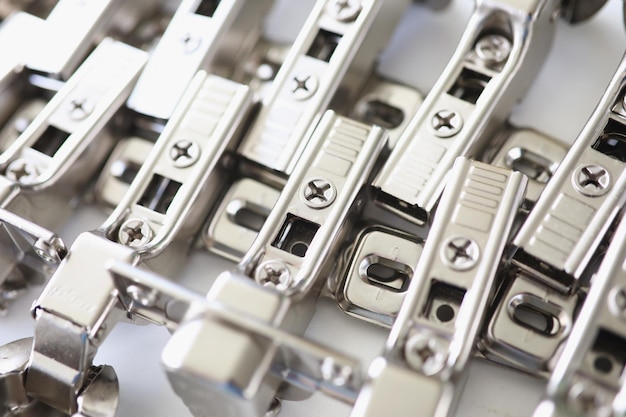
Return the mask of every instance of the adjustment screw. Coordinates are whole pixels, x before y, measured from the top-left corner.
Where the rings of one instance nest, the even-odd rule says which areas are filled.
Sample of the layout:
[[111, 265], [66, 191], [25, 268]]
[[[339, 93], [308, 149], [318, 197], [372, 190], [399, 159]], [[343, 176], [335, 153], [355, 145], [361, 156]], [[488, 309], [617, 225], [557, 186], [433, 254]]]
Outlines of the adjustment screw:
[[454, 237], [447, 240], [441, 247], [441, 257], [446, 264], [453, 269], [460, 271], [468, 270], [475, 266], [479, 258], [480, 252], [479, 246], [477, 244], [474, 240], [464, 237]]
[[619, 286], [612, 289], [609, 295], [609, 306], [611, 311], [617, 316], [621, 318], [626, 319], [626, 288], [622, 286]]
[[200, 46], [202, 42], [201, 38], [195, 36], [189, 32], [182, 36], [180, 40], [183, 45], [183, 50], [186, 54], [190, 54], [196, 51]]
[[290, 271], [284, 263], [275, 260], [271, 260], [263, 263], [256, 268], [255, 275], [255, 280], [264, 287], [271, 287], [281, 291], [286, 290], [290, 285], [292, 280]]
[[290, 91], [296, 100], [305, 100], [311, 97], [317, 91], [319, 84], [317, 78], [313, 75], [296, 75], [291, 79]]
[[130, 247], [139, 247], [147, 244], [152, 238], [153, 233], [147, 222], [141, 219], [129, 219], [123, 223], [119, 230], [118, 237], [120, 243]]
[[509, 57], [512, 47], [511, 42], [505, 36], [498, 34], [492, 34], [481, 37], [477, 42], [475, 46], [475, 50], [478, 57], [488, 65], [501, 64]]
[[198, 144], [189, 140], [179, 140], [170, 148], [169, 155], [175, 167], [182, 168], [188, 167], [194, 164], [199, 158], [201, 152]]
[[350, 22], [355, 20], [359, 14], [362, 8], [360, 0], [331, 0], [327, 6], [327, 12], [335, 19], [342, 22]]
[[322, 178], [314, 178], [304, 182], [301, 192], [301, 199], [304, 204], [313, 209], [319, 209], [327, 207], [333, 203], [336, 197], [337, 191], [333, 184], [329, 181]]
[[586, 165], [580, 167], [575, 170], [572, 179], [575, 187], [577, 191], [586, 196], [593, 197], [601, 196], [608, 192], [608, 190], [611, 184], [611, 179], [609, 171], [605, 168], [599, 165]]
[[[46, 263], [52, 265], [57, 264], [61, 261], [61, 255], [59, 252], [58, 248], [46, 241], [40, 238], [35, 241], [33, 245], [34, 252]], [[59, 248], [63, 251], [63, 247]]]
[[80, 96], [82, 97], [75, 97], [69, 101], [68, 110], [71, 119], [76, 120], [82, 120], [86, 118], [94, 111], [95, 107], [95, 103], [90, 99], [86, 97]]
[[408, 339], [404, 349], [405, 358], [408, 364], [414, 369], [422, 372], [428, 376], [434, 375], [439, 372], [444, 368], [447, 358], [447, 354], [445, 350], [445, 345], [437, 338], [423, 334], [415, 334]]
[[438, 137], [447, 138], [456, 135], [461, 129], [463, 125], [462, 117], [456, 111], [448, 110], [440, 110], [434, 114], [431, 120], [431, 126]]
[[39, 172], [37, 167], [33, 161], [28, 159], [21, 159], [21, 158], [13, 161], [9, 164], [6, 170], [5, 174], [8, 179], [12, 180], [25, 185], [31, 184], [35, 182], [39, 176]]

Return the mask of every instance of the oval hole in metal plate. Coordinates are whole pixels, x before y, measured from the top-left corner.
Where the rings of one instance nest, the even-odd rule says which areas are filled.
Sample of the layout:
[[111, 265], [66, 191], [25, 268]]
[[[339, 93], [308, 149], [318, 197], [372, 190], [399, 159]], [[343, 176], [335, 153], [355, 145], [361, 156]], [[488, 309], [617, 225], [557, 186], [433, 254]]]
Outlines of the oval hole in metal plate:
[[412, 269], [405, 264], [372, 254], [364, 257], [359, 266], [359, 276], [367, 283], [395, 292], [401, 292], [406, 291], [413, 273]]
[[507, 310], [511, 319], [521, 326], [547, 337], [552, 337], [569, 330], [570, 325], [570, 321], [564, 311], [554, 304], [548, 303], [537, 297], [530, 294], [516, 294], [509, 302], [507, 306]]
[[227, 215], [230, 221], [240, 226], [253, 231], [258, 232], [260, 231], [270, 212], [267, 208], [244, 200], [237, 199], [230, 202], [227, 207]]
[[531, 179], [544, 184], [548, 182], [558, 167], [560, 161], [552, 161], [530, 150], [519, 147], [514, 147], [507, 152], [505, 162], [508, 167], [512, 169], [523, 173]]
[[396, 128], [402, 124], [405, 118], [405, 115], [403, 110], [374, 97], [373, 99], [366, 99], [360, 102], [356, 105], [355, 112], [357, 119], [365, 123], [378, 125], [386, 129], [392, 129]]

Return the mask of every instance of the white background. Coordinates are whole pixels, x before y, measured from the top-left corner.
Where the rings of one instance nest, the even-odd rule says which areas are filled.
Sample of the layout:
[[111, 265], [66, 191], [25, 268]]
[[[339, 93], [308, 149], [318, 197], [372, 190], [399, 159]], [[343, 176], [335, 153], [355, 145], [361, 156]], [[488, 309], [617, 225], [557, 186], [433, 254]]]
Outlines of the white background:
[[[560, 23], [552, 52], [539, 76], [523, 102], [514, 112], [512, 119], [516, 125], [533, 127], [567, 142], [573, 141], [595, 106], [624, 52], [624, 30], [622, 22], [622, 1], [609, 0], [608, 5], [592, 20], [576, 27]], [[118, 325], [101, 349], [94, 363], [113, 365], [118, 374], [121, 388], [119, 416], [190, 416], [188, 410], [170, 389], [165, 376], [160, 367], [160, 353], [169, 336], [164, 328]], [[392, 42], [382, 55], [381, 68], [383, 73], [414, 86], [426, 93], [448, 61], [461, 35], [474, 4], [472, 0], [453, 0], [452, 5], [443, 12], [433, 12], [422, 7], [412, 7], [403, 20]], [[522, 417], [531, 415], [543, 392], [544, 382], [475, 360], [471, 367], [470, 378], [459, 406], [458, 417]], [[316, 316], [307, 333], [307, 337], [325, 343], [362, 359], [364, 366], [381, 351], [386, 332], [346, 316], [328, 301], [322, 301]], [[293, 40], [314, 0], [279, 0], [267, 23], [268, 32], [276, 39]], [[0, 319], [0, 344], [32, 335], [33, 323], [28, 310], [40, 289], [35, 289], [13, 305], [8, 316]], [[181, 283], [205, 294], [217, 273], [232, 266], [228, 262], [204, 253], [198, 253], [191, 258]], [[350, 407], [316, 394], [312, 399], [299, 403], [283, 403], [283, 417], [349, 416]], [[61, 234], [69, 246], [79, 232], [96, 228], [105, 217], [96, 208], [83, 208]]]

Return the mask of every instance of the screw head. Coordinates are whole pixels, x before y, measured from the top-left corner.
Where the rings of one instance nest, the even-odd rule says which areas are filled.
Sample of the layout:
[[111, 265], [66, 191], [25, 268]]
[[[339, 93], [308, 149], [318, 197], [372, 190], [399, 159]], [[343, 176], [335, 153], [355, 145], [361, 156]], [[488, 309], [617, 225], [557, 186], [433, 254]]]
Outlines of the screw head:
[[69, 115], [71, 119], [76, 120], [82, 120], [86, 118], [93, 112], [95, 108], [95, 104], [93, 100], [87, 97], [83, 96], [78, 96], [69, 100], [68, 109]]
[[145, 245], [152, 239], [153, 233], [151, 228], [145, 220], [135, 218], [126, 220], [119, 229], [118, 236], [119, 242], [127, 246], [134, 247], [139, 247]]
[[575, 412], [586, 414], [592, 412], [596, 415], [610, 415], [613, 413], [605, 414], [600, 413], [607, 406], [607, 397], [597, 388], [585, 382], [579, 381], [570, 386], [567, 396], [568, 405], [569, 404]]
[[353, 374], [353, 370], [350, 366], [338, 364], [334, 358], [330, 357], [326, 357], [322, 362], [320, 369], [322, 377], [325, 381], [329, 382], [338, 387], [342, 387], [346, 385], [351, 379]]
[[355, 20], [359, 14], [362, 8], [360, 0], [331, 0], [327, 6], [326, 10], [333, 18], [339, 21], [344, 22], [350, 22]]
[[488, 65], [501, 64], [509, 57], [512, 47], [510, 40], [504, 36], [499, 34], [491, 34], [482, 37], [477, 42], [475, 46], [475, 51], [477, 56]]
[[183, 50], [185, 54], [190, 54], [194, 52], [199, 48], [202, 43], [202, 39], [187, 31], [180, 39], [183, 46]]
[[132, 299], [132, 301], [144, 307], [148, 308], [153, 307], [156, 303], [157, 295], [155, 290], [132, 284], [127, 287], [126, 290], [127, 295]]
[[313, 178], [304, 182], [301, 191], [301, 199], [304, 204], [313, 209], [321, 209], [327, 207], [333, 203], [336, 197], [337, 192], [335, 186], [328, 180], [321, 178]]
[[200, 148], [198, 144], [189, 140], [180, 140], [170, 148], [169, 155], [175, 167], [182, 168], [188, 167], [196, 163], [200, 156]]
[[290, 90], [294, 98], [298, 100], [305, 100], [311, 97], [317, 91], [319, 84], [317, 78], [313, 75], [307, 74], [302, 75], [294, 75], [291, 81]]
[[274, 288], [280, 291], [286, 290], [290, 285], [292, 280], [290, 271], [284, 263], [275, 260], [271, 260], [263, 263], [256, 268], [255, 273], [255, 280], [264, 287], [269, 287]]
[[32, 160], [19, 158], [13, 161], [8, 165], [5, 174], [5, 176], [9, 179], [25, 185], [31, 184], [35, 182], [39, 176], [39, 171], [36, 165]]
[[404, 350], [405, 359], [410, 366], [416, 370], [423, 372], [427, 376], [435, 375], [444, 368], [447, 358], [446, 347], [438, 338], [422, 334], [415, 334], [408, 339], [405, 345]]
[[42, 239], [38, 239], [33, 243], [33, 248], [36, 254], [47, 264], [53, 265], [58, 264], [61, 260], [61, 255], [56, 247], [48, 242]]
[[626, 287], [621, 286], [617, 286], [612, 289], [609, 294], [609, 307], [612, 313], [619, 318], [626, 319]]
[[464, 237], [453, 237], [444, 242], [441, 248], [441, 256], [444, 262], [451, 268], [460, 271], [469, 270], [475, 266], [480, 256], [480, 250], [478, 245], [474, 240]]
[[595, 197], [603, 195], [607, 193], [611, 184], [611, 177], [609, 171], [605, 168], [599, 165], [585, 165], [577, 168], [574, 172], [572, 177], [573, 185], [578, 192], [586, 196]]
[[445, 138], [451, 137], [457, 134], [462, 128], [463, 124], [463, 120], [458, 112], [451, 110], [440, 110], [434, 114], [431, 120], [431, 126], [438, 137]]

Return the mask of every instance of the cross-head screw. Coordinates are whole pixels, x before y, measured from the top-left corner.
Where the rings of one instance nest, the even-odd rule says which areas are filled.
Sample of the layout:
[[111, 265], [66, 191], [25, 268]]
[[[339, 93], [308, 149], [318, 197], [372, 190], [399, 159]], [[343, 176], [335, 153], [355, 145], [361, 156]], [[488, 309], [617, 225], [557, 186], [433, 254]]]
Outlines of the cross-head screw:
[[125, 221], [120, 228], [118, 234], [119, 242], [126, 246], [135, 247], [139, 247], [148, 243], [153, 238], [153, 233], [147, 221], [141, 219], [133, 218]]
[[304, 182], [302, 189], [301, 195], [303, 203], [312, 208], [319, 209], [327, 207], [333, 203], [336, 197], [337, 192], [335, 186], [328, 180], [321, 178], [313, 178]]
[[290, 286], [292, 281], [291, 274], [287, 266], [282, 262], [274, 260], [270, 260], [261, 264], [256, 268], [255, 275], [256, 281], [263, 286], [275, 288], [280, 291], [286, 290]]
[[291, 81], [290, 90], [294, 98], [298, 100], [305, 100], [311, 97], [317, 91], [319, 84], [318, 80], [314, 75], [308, 74], [301, 75], [294, 75]]
[[335, 19], [342, 22], [350, 22], [355, 20], [359, 14], [362, 8], [361, 1], [359, 0], [331, 0], [327, 6], [327, 12]]
[[201, 38], [189, 32], [187, 32], [179, 39], [183, 45], [183, 50], [186, 54], [190, 54], [196, 51], [200, 46], [202, 42]]
[[413, 369], [423, 372], [427, 376], [435, 375], [443, 369], [447, 359], [447, 355], [445, 346], [438, 338], [425, 334], [419, 333], [409, 337], [404, 347], [404, 355], [407, 362]]
[[460, 271], [468, 270], [475, 266], [480, 256], [480, 250], [478, 245], [474, 240], [464, 237], [453, 237], [444, 242], [441, 248], [441, 257], [447, 265], [453, 269]]
[[509, 57], [512, 47], [510, 40], [506, 37], [500, 34], [489, 34], [480, 38], [475, 45], [475, 51], [477, 56], [488, 65], [495, 65], [503, 63]]
[[89, 98], [85, 96], [78, 96], [69, 100], [68, 109], [69, 114], [71, 119], [76, 120], [82, 120], [86, 118], [94, 111], [95, 107], [95, 103]]
[[169, 156], [173, 163], [173, 165], [179, 168], [184, 168], [193, 165], [199, 158], [201, 152], [198, 144], [189, 140], [178, 140], [170, 149]]
[[622, 286], [617, 286], [610, 291], [609, 296], [609, 307], [613, 314], [622, 319], [626, 319], [626, 287]]
[[608, 192], [611, 184], [611, 177], [609, 171], [605, 168], [599, 165], [586, 165], [578, 167], [575, 171], [572, 178], [574, 186], [578, 192], [586, 196], [593, 197], [601, 196]]
[[5, 174], [8, 179], [18, 182], [18, 183], [26, 185], [34, 183], [39, 176], [39, 171], [36, 165], [33, 161], [28, 159], [18, 158], [10, 163], [7, 168]]
[[435, 133], [438, 137], [445, 138], [456, 135], [461, 129], [463, 125], [463, 121], [462, 118], [458, 112], [451, 110], [440, 110], [434, 114], [431, 120], [431, 125]]

